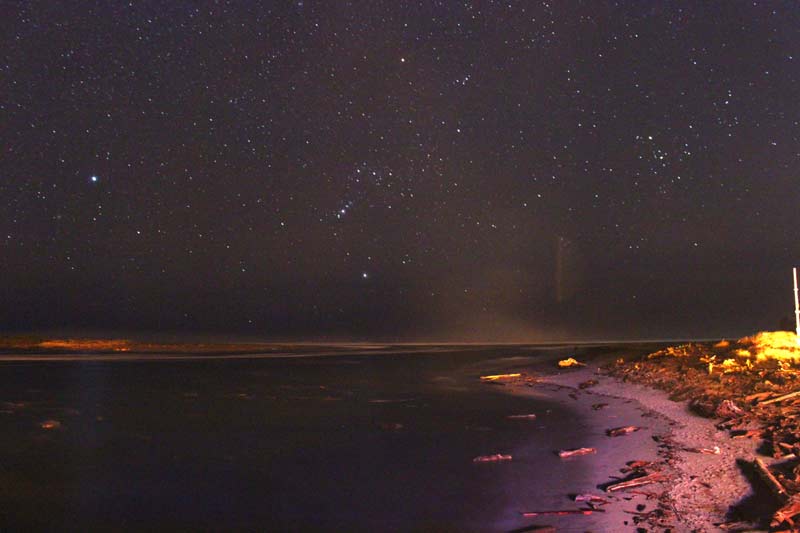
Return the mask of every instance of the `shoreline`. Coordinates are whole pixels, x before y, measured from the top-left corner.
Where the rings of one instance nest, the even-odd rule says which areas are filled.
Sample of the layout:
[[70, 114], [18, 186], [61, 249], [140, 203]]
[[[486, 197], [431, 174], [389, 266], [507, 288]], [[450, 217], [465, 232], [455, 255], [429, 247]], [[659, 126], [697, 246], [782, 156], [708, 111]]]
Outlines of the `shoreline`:
[[[227, 424], [231, 415], [244, 417], [236, 423], [258, 432], [266, 427], [260, 418], [266, 411], [286, 442], [274, 449], [281, 465], [304, 465], [306, 455], [286, 455], [282, 450], [319, 449], [312, 477], [329, 478], [367, 457], [380, 473], [393, 472], [395, 480], [375, 483], [376, 476], [365, 476], [352, 487], [372, 487], [351, 501], [333, 489], [317, 502], [341, 501], [340, 507], [371, 498], [392, 486], [358, 515], [325, 514], [331, 525], [344, 518], [359, 526], [394, 519], [398, 525], [444, 527], [457, 522], [459, 531], [534, 531], [551, 526], [560, 531], [720, 531], [719, 523], [734, 531], [766, 530], [764, 520], [775, 511], [774, 501], [758, 501], [764, 488], [748, 471], [761, 439], [736, 439], [715, 420], [698, 416], [688, 409], [689, 400], [671, 401], [669, 395], [689, 384], [684, 367], [701, 376], [711, 376], [706, 363], [683, 358], [646, 358], [664, 345], [640, 344], [620, 346], [562, 346], [546, 349], [429, 350], [421, 353], [391, 350], [358, 359], [345, 352], [337, 359], [265, 361], [224, 366], [227, 378], [220, 380], [219, 365], [165, 366], [166, 376], [178, 371], [181, 380], [165, 379], [155, 390], [161, 398], [140, 429], [131, 434], [119, 421], [143, 419], [138, 405], [155, 406], [148, 401], [119, 404], [104, 392], [109, 383], [123, 383], [135, 392], [141, 379], [154, 375], [146, 365], [85, 364], [62, 376], [81, 376], [80, 396], [46, 365], [7, 365], [4, 371], [20, 385], [0, 398], [7, 430], [19, 432], [6, 441], [13, 455], [25, 439], [38, 438], [28, 450], [42, 449], [41, 444], [68, 446], [75, 429], [118, 443], [136, 443], [144, 435], [176, 451], [160, 462], [147, 455], [139, 459], [158, 473], [173, 467], [173, 458], [183, 455], [185, 443], [162, 429], [166, 406], [174, 406], [169, 423], [201, 428], [191, 445], [205, 441], [208, 454], [220, 448], [227, 436], [206, 439], [208, 414], [225, 411], [225, 417], [214, 419], [214, 427]], [[402, 511], [406, 498], [377, 511], [395, 496], [395, 484], [424, 486], [412, 508], [428, 512], [425, 519]], [[605, 492], [606, 486], [628, 477], [651, 474], [666, 478], [634, 489]], [[239, 462], [233, 455], [224, 460], [231, 484], [241, 468], [265, 459], [261, 454]], [[513, 455], [513, 461], [463, 468], [478, 456]], [[281, 480], [306, 479], [309, 472], [287, 466]], [[596, 451], [567, 458], [557, 456], [558, 451], [592, 447]], [[626, 371], [643, 373], [645, 368], [660, 379], [661, 388]], [[572, 356], [588, 366], [559, 368], [558, 361]], [[479, 375], [513, 373], [517, 378], [479, 381]], [[608, 435], [608, 430], [629, 426], [640, 428], [617, 437]], [[677, 368], [678, 384], [664, 379], [669, 364]], [[595, 495], [605, 502], [575, 501], [574, 495]], [[647, 462], [635, 470], [622, 471], [630, 461]], [[454, 485], [461, 488], [458, 500], [448, 500]], [[42, 391], [60, 391], [58, 397], [41, 397]], [[719, 454], [696, 453], [719, 446]], [[728, 382], [732, 375], [719, 373], [712, 375]], [[739, 398], [720, 394], [749, 409]], [[431, 480], [443, 482], [431, 493]], [[436, 501], [451, 505], [443, 512]], [[83, 445], [70, 451], [76, 457]]]
[[[592, 525], [601, 530], [634, 530], [641, 525], [679, 531], [722, 531], [718, 525], [731, 521], [733, 509], [746, 501], [755, 499], [754, 489], [739, 465], [739, 461], [753, 461], [759, 441], [748, 439], [732, 440], [727, 432], [716, 428], [714, 420], [703, 418], [689, 411], [688, 400], [678, 402], [670, 400], [666, 392], [643, 385], [623, 381], [603, 373], [600, 366], [612, 360], [607, 356], [587, 358], [587, 367], [542, 373], [543, 364], [528, 369], [527, 376], [536, 376], [533, 388], [521, 383], [508, 383], [503, 391], [517, 396], [540, 397], [544, 394], [566, 404], [580, 415], [592, 420], [591, 440], [598, 453], [580, 458], [599, 483], [586, 486], [582, 492], [608, 497], [609, 503], [591, 521], [580, 515], [557, 520], [537, 519], [530, 526], [561, 524], [588, 530]], [[598, 486], [626, 476], [618, 470], [625, 467], [625, 461], [652, 460], [669, 481], [646, 486], [637, 491], [606, 494]], [[643, 426], [641, 431], [621, 437], [608, 437], [603, 433], [608, 429], [630, 424]], [[711, 449], [719, 447], [720, 454], [706, 454], [688, 450]], [[759, 529], [754, 515], [746, 525], [749, 531]], [[579, 508], [578, 503], [565, 499], [564, 508]], [[609, 403], [605, 409], [591, 410], [597, 403]], [[579, 387], [590, 380], [598, 381], [590, 387]], [[547, 369], [555, 367], [554, 357]], [[640, 416], [630, 413], [630, 408], [638, 412]]]

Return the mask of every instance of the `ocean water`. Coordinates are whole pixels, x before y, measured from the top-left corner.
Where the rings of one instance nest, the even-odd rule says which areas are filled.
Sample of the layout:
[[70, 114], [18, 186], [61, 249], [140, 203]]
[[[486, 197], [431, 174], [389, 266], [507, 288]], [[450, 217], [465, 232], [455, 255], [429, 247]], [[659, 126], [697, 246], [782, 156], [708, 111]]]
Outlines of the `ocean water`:
[[[566, 465], [555, 456], [555, 450], [582, 446], [587, 422], [565, 404], [546, 397], [524, 398], [504, 394], [500, 387], [479, 383], [478, 376], [489, 369], [515, 369], [556, 351], [521, 347], [469, 347], [421, 348], [411, 354], [388, 350], [363, 355], [359, 351], [317, 358], [307, 348], [302, 358], [99, 361], [0, 361], [0, 529], [119, 530], [400, 531], [508, 531], [528, 525], [518, 512], [533, 507], [556, 504], [570, 490], [585, 483], [590, 474], [576, 463]], [[512, 454], [513, 462], [474, 465], [473, 457], [497, 453]], [[507, 419], [508, 415], [537, 413], [535, 421]]]

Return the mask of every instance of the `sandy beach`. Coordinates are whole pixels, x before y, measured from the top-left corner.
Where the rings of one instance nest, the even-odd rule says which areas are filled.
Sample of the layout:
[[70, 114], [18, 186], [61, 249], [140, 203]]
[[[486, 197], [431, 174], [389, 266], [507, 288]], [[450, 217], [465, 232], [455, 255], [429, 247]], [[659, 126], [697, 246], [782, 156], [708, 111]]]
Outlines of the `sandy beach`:
[[[574, 445], [596, 447], [597, 453], [571, 459], [591, 473], [591, 481], [584, 486], [575, 488], [575, 493], [589, 493], [601, 496], [611, 503], [600, 507], [604, 512], [583, 516], [579, 515], [541, 517], [530, 520], [530, 528], [550, 526], [559, 531], [620, 531], [636, 529], [682, 531], [767, 531], [769, 515], [778, 507], [762, 483], [747, 467], [757, 456], [758, 439], [732, 439], [728, 431], [719, 430], [715, 424], [720, 421], [699, 416], [690, 409], [689, 401], [672, 401], [667, 392], [612, 377], [602, 368], [614, 360], [615, 351], [606, 349], [599, 354], [589, 350], [582, 359], [586, 366], [558, 370], [555, 357], [546, 364], [541, 360], [531, 369], [515, 366], [510, 369], [535, 380], [535, 385], [511, 380], [502, 390], [512, 394], [530, 397], [546, 396], [569, 406], [579, 416], [592, 421], [586, 436], [588, 440]], [[666, 475], [665, 481], [629, 491], [621, 491], [612, 495], [603, 492], [602, 486], [626, 475], [621, 471], [629, 461], [653, 461], [655, 470]], [[608, 429], [628, 425], [642, 427], [639, 431], [621, 437], [610, 437], [605, 433]], [[584, 507], [570, 501], [570, 495], [561, 495], [558, 509], [574, 509]]]
[[[666, 393], [646, 387], [621, 382], [598, 373], [594, 365], [575, 371], [561, 373], [543, 378], [540, 387], [565, 398], [574, 409], [597, 422], [591, 443], [598, 449], [596, 455], [579, 458], [595, 475], [596, 485], [585, 487], [585, 491], [602, 494], [597, 485], [611, 481], [614, 476], [624, 477], [620, 470], [629, 461], [639, 460], [661, 462], [669, 478], [668, 482], [658, 484], [658, 491], [646, 486], [636, 494], [606, 495], [612, 503], [604, 507], [605, 513], [594, 515], [590, 521], [582, 517], [569, 517], [558, 529], [589, 526], [594, 531], [617, 531], [636, 524], [636, 518], [656, 509], [664, 509], [666, 517], [651, 521], [642, 520], [642, 527], [657, 525], [677, 531], [720, 531], [716, 525], [727, 521], [730, 508], [751, 494], [751, 486], [736, 463], [739, 458], [751, 459], [755, 451], [755, 443], [750, 440], [732, 440], [723, 432], [716, 429], [713, 422], [691, 413], [686, 402], [679, 403], [669, 400]], [[604, 435], [607, 429], [631, 424], [645, 427], [632, 435], [614, 438]], [[538, 394], [525, 387], [512, 387], [513, 394], [530, 395]], [[719, 455], [698, 453], [686, 450], [697, 449], [712, 449], [716, 446], [720, 451]], [[598, 384], [582, 391], [578, 385], [591, 379], [598, 380]], [[599, 403], [610, 404], [601, 410], [591, 409]], [[665, 491], [667, 498], [657, 498], [659, 491]]]

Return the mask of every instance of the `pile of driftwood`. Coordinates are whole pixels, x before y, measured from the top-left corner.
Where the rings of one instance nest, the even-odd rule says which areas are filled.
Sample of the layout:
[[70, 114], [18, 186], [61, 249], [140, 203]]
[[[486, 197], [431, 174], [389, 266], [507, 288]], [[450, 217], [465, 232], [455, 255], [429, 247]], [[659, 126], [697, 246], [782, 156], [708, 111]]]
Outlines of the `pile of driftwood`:
[[[769, 466], [761, 459], [756, 459], [752, 466], [771, 489], [780, 507], [771, 518], [771, 528], [794, 530], [800, 526], [800, 364], [790, 351], [788, 357], [762, 356], [751, 347], [749, 351], [736, 344], [721, 342], [717, 343], [694, 343], [667, 348], [634, 361], [619, 360], [605, 368], [609, 373], [623, 379], [645, 384], [668, 391], [671, 398], [677, 401], [688, 400], [691, 409], [701, 416], [720, 419], [716, 427], [729, 431], [731, 438], [753, 438], [762, 440], [759, 450], [773, 458]], [[718, 453], [716, 448], [695, 451], [703, 453]]]

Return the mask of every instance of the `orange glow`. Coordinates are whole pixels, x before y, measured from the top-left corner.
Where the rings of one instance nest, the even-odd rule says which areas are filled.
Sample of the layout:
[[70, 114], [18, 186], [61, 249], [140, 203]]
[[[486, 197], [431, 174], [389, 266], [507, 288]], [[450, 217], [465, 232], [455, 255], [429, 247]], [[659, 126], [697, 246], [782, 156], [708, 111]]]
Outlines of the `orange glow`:
[[763, 361], [771, 359], [795, 362], [800, 362], [800, 346], [798, 346], [798, 338], [796, 333], [787, 331], [776, 331], [772, 332], [761, 332], [754, 335], [740, 339], [736, 343], [741, 347], [736, 355], [746, 355], [759, 361]]
[[73, 351], [85, 350], [98, 351], [129, 351], [130, 341], [123, 339], [111, 339], [107, 340], [93, 339], [53, 339], [40, 342], [36, 346], [46, 349], [63, 349]]
[[800, 348], [797, 335], [793, 332], [787, 331], [774, 331], [772, 332], [762, 332], [731, 342], [722, 340], [711, 347], [700, 343], [692, 343], [666, 348], [648, 355], [647, 359], [653, 359], [665, 357], [680, 358], [692, 358], [707, 365], [708, 372], [712, 373], [717, 370], [726, 374], [744, 372], [752, 370], [755, 364], [771, 361], [776, 361], [780, 370], [788, 370], [794, 364], [800, 364]]

